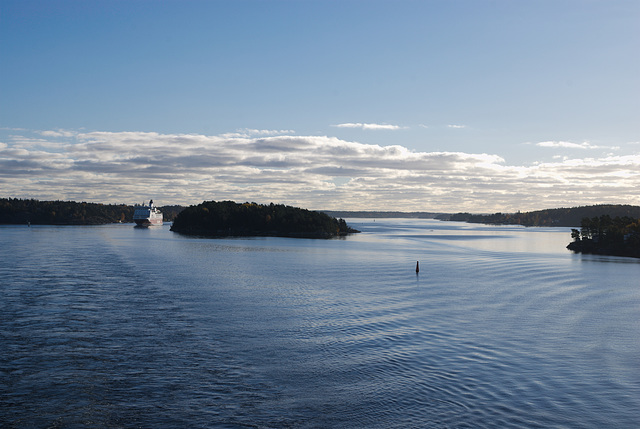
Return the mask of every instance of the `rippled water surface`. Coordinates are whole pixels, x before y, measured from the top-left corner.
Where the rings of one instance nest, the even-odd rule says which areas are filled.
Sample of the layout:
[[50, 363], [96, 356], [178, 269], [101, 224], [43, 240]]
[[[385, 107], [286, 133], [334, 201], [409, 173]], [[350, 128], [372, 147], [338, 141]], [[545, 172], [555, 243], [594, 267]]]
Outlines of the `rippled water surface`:
[[0, 426], [12, 428], [74, 427], [453, 428], [511, 427], [634, 428], [640, 421], [640, 261], [635, 259], [572, 254], [564, 248], [570, 240], [569, 230], [486, 226], [423, 220], [349, 220], [364, 233], [338, 240], [268, 239], [198, 239], [170, 233], [169, 226], [138, 230], [129, 225], [89, 227], [0, 226]]

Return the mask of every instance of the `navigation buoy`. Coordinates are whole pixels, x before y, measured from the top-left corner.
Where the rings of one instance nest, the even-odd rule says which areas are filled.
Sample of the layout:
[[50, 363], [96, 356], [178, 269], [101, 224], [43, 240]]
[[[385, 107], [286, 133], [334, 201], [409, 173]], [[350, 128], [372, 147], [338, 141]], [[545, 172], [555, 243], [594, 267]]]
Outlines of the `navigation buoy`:
[[416, 264], [416, 273], [419, 273], [419, 261], [417, 261]]

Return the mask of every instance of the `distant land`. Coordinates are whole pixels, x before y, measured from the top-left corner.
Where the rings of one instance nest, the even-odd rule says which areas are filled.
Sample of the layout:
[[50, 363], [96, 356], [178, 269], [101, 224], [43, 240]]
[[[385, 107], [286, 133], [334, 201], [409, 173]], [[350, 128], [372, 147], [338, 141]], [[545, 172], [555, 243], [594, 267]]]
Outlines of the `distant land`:
[[[549, 209], [527, 212], [483, 214], [461, 213], [381, 211], [351, 211], [317, 210], [335, 218], [400, 218], [433, 219], [475, 223], [536, 226], [579, 227], [584, 218], [591, 218], [607, 215], [613, 218], [620, 217], [640, 218], [640, 206], [624, 205], [594, 205], [568, 208]], [[33, 199], [0, 198], [0, 224], [27, 224], [80, 225], [114, 223], [118, 222], [129, 223], [133, 222], [134, 205], [118, 204], [108, 204], [66, 201], [41, 201]], [[177, 205], [168, 205], [158, 207], [163, 213], [165, 221], [173, 221], [185, 207]]]
[[210, 237], [245, 236], [270, 236], [304, 238], [330, 238], [360, 232], [349, 227], [343, 219], [337, 219], [324, 213], [278, 204], [237, 203], [233, 201], [206, 201], [195, 206], [191, 206], [180, 212], [174, 220], [171, 230], [183, 234]]
[[448, 214], [443, 213], [421, 212], [410, 212], [388, 211], [343, 211], [319, 210], [331, 216], [338, 218], [411, 218], [430, 219], [451, 216]]
[[[31, 199], [0, 198], [0, 224], [25, 224], [29, 223], [35, 225], [95, 225], [122, 222], [123, 223], [132, 223], [135, 206], [123, 204], [118, 205], [67, 201], [42, 201]], [[158, 207], [163, 213], [164, 221], [172, 221], [184, 207], [178, 206], [164, 206]]]
[[[529, 212], [483, 214], [460, 213], [452, 214], [432, 212], [362, 211], [312, 211], [283, 205], [247, 203], [205, 201], [199, 205], [187, 207], [172, 205], [159, 207], [166, 221], [173, 222], [171, 230], [182, 234], [214, 237], [231, 236], [276, 236], [310, 238], [329, 238], [358, 232], [347, 225], [343, 218], [399, 218], [432, 219], [488, 224], [534, 226], [573, 227], [580, 225], [581, 229], [572, 229], [572, 242], [566, 247], [575, 252], [640, 258], [640, 206], [622, 205], [599, 205], [541, 210]], [[66, 201], [40, 201], [33, 199], [0, 198], [0, 224], [67, 225], [96, 225], [114, 223], [133, 223], [134, 205], [93, 203]]]
[[544, 226], [575, 227], [580, 226], [583, 219], [588, 218], [598, 217], [606, 215], [613, 218], [620, 217], [640, 218], [640, 206], [622, 205], [594, 205], [569, 208], [548, 209], [528, 212], [504, 213], [498, 213], [487, 215], [464, 213], [453, 214], [448, 217], [439, 217], [443, 220], [458, 221], [474, 223], [532, 226]]
[[593, 205], [568, 208], [547, 209], [528, 212], [481, 214], [463, 213], [413, 212], [381, 211], [337, 211], [323, 210], [323, 212], [335, 217], [350, 218], [412, 218], [433, 219], [474, 223], [532, 226], [543, 226], [576, 227], [580, 225], [583, 218], [591, 218], [606, 215], [613, 217], [625, 217], [640, 218], [640, 206], [622, 205]]

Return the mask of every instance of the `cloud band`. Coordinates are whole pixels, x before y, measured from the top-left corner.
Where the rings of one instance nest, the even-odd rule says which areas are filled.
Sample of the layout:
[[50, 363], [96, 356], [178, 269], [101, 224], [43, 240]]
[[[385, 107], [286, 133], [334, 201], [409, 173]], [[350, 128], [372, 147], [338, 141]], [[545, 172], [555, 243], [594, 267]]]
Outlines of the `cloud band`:
[[381, 146], [347, 141], [331, 137], [278, 135], [254, 136], [209, 136], [193, 134], [164, 134], [144, 132], [56, 132], [41, 132], [37, 136], [15, 135], [0, 144], [0, 183], [4, 196], [11, 197], [129, 203], [150, 197], [163, 204], [192, 204], [207, 199], [287, 203], [317, 209], [464, 211], [484, 212], [534, 209], [603, 203], [640, 204], [640, 155], [574, 159], [523, 166], [509, 165], [498, 155], [454, 152], [415, 152], [399, 145]]

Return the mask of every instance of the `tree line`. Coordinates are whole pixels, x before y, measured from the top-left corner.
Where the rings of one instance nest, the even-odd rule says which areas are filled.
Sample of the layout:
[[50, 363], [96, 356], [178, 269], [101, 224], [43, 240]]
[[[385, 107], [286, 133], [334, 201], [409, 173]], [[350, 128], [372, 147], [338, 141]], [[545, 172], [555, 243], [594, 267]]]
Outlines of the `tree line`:
[[238, 203], [231, 201], [206, 201], [200, 204], [188, 207], [177, 215], [170, 230], [189, 235], [214, 236], [275, 236], [317, 238], [328, 238], [358, 232], [347, 225], [344, 219], [336, 219], [324, 213], [278, 204], [263, 205], [252, 202]]
[[628, 216], [611, 218], [608, 214], [597, 217], [582, 219], [580, 230], [576, 229], [572, 229], [571, 235], [574, 241], [566, 247], [576, 252], [624, 256], [640, 257], [640, 218], [633, 218]]
[[463, 213], [452, 214], [447, 220], [474, 223], [497, 224], [532, 226], [550, 226], [575, 227], [581, 224], [582, 219], [605, 215], [616, 217], [629, 217], [636, 218], [640, 217], [640, 206], [624, 205], [595, 205], [581, 207], [548, 209], [528, 212], [506, 213], [497, 213], [486, 215]]
[[[120, 222], [127, 223], [133, 222], [133, 214], [136, 207], [131, 205], [121, 204], [107, 204], [69, 201], [41, 201], [33, 199], [0, 198], [0, 224], [18, 224], [51, 225], [94, 225]], [[184, 208], [179, 206], [158, 207], [163, 213], [164, 221], [170, 221]]]

